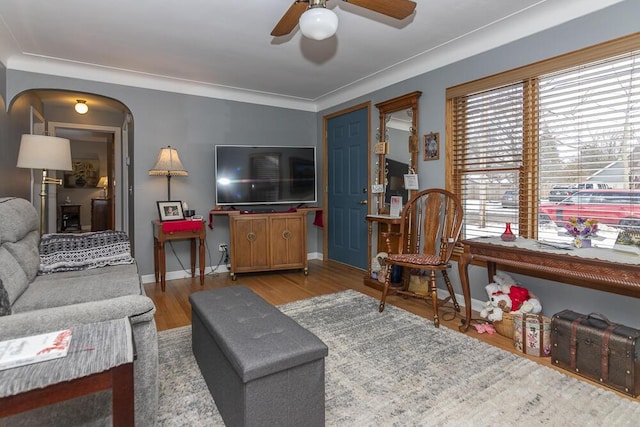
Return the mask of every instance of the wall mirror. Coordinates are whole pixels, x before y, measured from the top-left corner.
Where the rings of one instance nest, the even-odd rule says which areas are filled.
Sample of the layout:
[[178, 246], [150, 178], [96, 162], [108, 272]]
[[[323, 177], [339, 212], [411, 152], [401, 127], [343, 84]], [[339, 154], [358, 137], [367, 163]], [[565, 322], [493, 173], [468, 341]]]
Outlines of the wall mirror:
[[373, 184], [384, 184], [384, 192], [378, 194], [377, 209], [378, 214], [389, 214], [390, 200], [392, 196], [401, 196], [404, 204], [412, 195], [413, 191], [407, 191], [404, 186], [404, 175], [410, 172], [417, 173], [419, 156], [418, 125], [418, 100], [423, 92], [417, 91], [376, 104], [379, 114], [379, 126], [377, 130], [374, 151], [377, 156], [373, 179]]

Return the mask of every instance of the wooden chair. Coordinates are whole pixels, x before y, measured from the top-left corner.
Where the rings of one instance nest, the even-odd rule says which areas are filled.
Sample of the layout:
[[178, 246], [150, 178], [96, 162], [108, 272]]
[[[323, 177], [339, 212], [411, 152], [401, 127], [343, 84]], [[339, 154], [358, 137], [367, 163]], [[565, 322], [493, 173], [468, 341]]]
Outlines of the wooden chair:
[[[455, 310], [459, 312], [460, 308], [456, 300], [454, 291], [446, 271], [451, 267], [449, 261], [460, 234], [463, 217], [463, 211], [460, 199], [451, 192], [441, 189], [428, 189], [416, 193], [407, 203], [401, 212], [401, 220], [398, 253], [390, 254], [385, 260], [385, 282], [379, 307], [380, 313], [384, 310], [387, 294], [397, 294], [431, 300], [433, 305], [435, 326], [439, 327], [438, 301], [436, 282], [436, 271], [441, 271], [450, 296], [445, 299], [442, 304], [452, 300]], [[429, 270], [428, 287], [426, 295], [416, 293], [409, 290], [410, 275], [412, 270]], [[391, 287], [391, 273], [394, 265], [403, 267], [402, 285]]]

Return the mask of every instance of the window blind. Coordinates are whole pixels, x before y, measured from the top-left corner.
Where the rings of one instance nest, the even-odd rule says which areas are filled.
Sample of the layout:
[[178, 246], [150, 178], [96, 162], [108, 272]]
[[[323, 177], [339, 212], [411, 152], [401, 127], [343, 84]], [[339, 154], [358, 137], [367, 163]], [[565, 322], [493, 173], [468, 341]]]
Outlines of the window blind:
[[[465, 209], [465, 226], [463, 238], [502, 234], [506, 222], [512, 222], [512, 230], [522, 237], [561, 239], [570, 237], [562, 230], [570, 215], [596, 216], [605, 227], [610, 226], [617, 231], [640, 230], [640, 32], [599, 45], [447, 89], [447, 187], [461, 196]], [[563, 199], [573, 194], [580, 196], [560, 204]], [[588, 190], [603, 190], [597, 193], [577, 193]]]
[[[640, 80], [640, 54], [633, 52], [542, 76], [539, 84], [540, 168], [540, 201], [549, 200], [549, 195], [554, 187], [569, 187], [568, 195], [579, 191], [617, 189], [640, 189]], [[614, 226], [619, 224], [622, 209], [620, 197], [623, 193], [603, 191], [586, 195], [601, 197], [603, 206], [599, 207], [587, 198], [571, 198], [564, 204], [590, 203], [581, 207], [566, 207], [585, 216], [597, 215], [601, 222]], [[640, 206], [630, 206], [630, 197], [626, 196], [628, 211], [640, 218]], [[610, 205], [608, 210], [604, 204]]]
[[454, 104], [453, 133], [455, 137], [453, 152], [456, 174], [459, 178], [459, 189], [465, 210], [465, 238], [501, 233], [505, 230], [505, 222], [513, 222], [517, 234], [517, 225], [519, 190], [519, 175], [523, 158], [523, 84], [515, 84], [457, 98]]

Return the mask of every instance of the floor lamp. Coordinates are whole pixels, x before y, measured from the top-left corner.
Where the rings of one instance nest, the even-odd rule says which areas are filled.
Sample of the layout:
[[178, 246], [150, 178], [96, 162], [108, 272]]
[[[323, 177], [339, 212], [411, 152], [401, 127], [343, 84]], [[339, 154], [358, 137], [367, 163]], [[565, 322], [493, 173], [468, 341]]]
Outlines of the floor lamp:
[[179, 158], [177, 150], [169, 146], [161, 148], [155, 166], [149, 170], [149, 175], [162, 176], [167, 176], [167, 201], [171, 201], [170, 181], [172, 176], [188, 176], [188, 171], [185, 170]]
[[42, 135], [22, 135], [18, 157], [17, 166], [21, 168], [42, 169], [42, 177], [40, 197], [41, 198], [40, 227], [40, 235], [44, 234], [47, 229], [46, 221], [47, 203], [47, 185], [50, 184], [62, 185], [62, 180], [47, 176], [47, 169], [72, 171], [70, 143], [68, 139]]

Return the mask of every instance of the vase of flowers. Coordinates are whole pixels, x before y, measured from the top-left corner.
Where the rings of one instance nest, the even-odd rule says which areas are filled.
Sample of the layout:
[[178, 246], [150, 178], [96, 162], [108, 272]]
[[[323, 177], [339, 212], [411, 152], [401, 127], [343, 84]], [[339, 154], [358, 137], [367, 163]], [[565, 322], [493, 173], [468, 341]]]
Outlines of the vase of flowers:
[[598, 229], [597, 221], [579, 217], [577, 218], [570, 218], [568, 223], [565, 226], [567, 233], [574, 237], [574, 245], [578, 248], [587, 248], [591, 247], [591, 238], [596, 236]]

